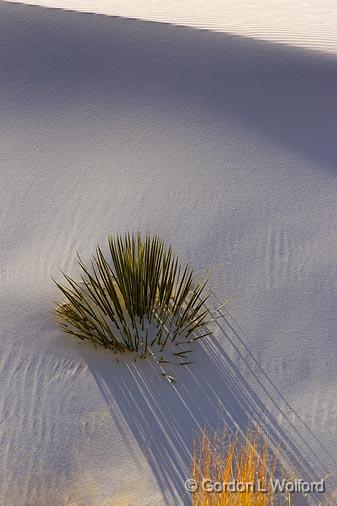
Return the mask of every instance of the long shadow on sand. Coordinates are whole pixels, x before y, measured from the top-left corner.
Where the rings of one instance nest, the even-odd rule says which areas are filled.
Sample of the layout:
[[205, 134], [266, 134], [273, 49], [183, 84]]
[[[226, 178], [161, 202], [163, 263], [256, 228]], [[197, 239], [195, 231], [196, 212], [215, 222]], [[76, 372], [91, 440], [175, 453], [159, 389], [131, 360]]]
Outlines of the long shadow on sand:
[[[270, 385], [262, 389], [272, 402], [273, 414], [261, 397], [260, 393], [251, 386], [240, 371], [238, 366], [225, 351], [226, 345], [235, 347], [240, 355], [237, 331], [228, 320], [220, 318], [215, 334], [206, 340], [195, 343], [195, 363], [187, 367], [176, 366], [168, 371], [177, 379], [172, 385], [162, 376], [156, 363], [143, 360], [135, 362], [122, 361], [116, 364], [111, 356], [101, 352], [95, 353], [85, 347], [83, 351], [84, 357], [111, 411], [111, 417], [123, 435], [126, 427], [132, 434], [151, 467], [160, 488], [164, 492], [167, 504], [190, 504], [191, 498], [184, 488], [184, 483], [191, 473], [193, 439], [203, 427], [214, 430], [226, 428], [229, 432], [244, 431], [252, 422], [262, 427], [272, 444], [280, 449], [286, 461], [296, 472], [296, 476], [310, 480], [322, 478], [316, 471], [326, 468], [315, 449], [314, 436], [292, 409], [287, 405], [285, 410], [279, 401], [281, 394]], [[293, 504], [318, 504], [318, 498], [303, 498], [297, 495]], [[244, 359], [245, 366], [254, 374], [251, 365]], [[263, 370], [256, 373], [263, 379]], [[320, 448], [320, 455], [328, 452]], [[277, 415], [282, 415], [282, 424]]]

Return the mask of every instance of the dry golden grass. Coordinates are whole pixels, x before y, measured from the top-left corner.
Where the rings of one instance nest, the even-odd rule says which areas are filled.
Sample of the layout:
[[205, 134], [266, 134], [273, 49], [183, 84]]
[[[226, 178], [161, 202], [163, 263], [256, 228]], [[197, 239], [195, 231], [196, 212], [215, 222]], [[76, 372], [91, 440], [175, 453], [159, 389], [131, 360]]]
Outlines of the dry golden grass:
[[[245, 436], [236, 435], [230, 438], [226, 432], [216, 433], [211, 437], [205, 429], [194, 443], [193, 466], [192, 477], [197, 485], [197, 489], [192, 495], [192, 506], [293, 506], [292, 493], [285, 493], [274, 492], [270, 484], [271, 480], [277, 479], [290, 481], [295, 480], [298, 473], [293, 470], [286, 469], [281, 464], [278, 451], [272, 451], [267, 440], [260, 429], [250, 429]], [[215, 482], [222, 483], [238, 483], [248, 484], [246, 492], [233, 491], [228, 487], [223, 487], [223, 491], [211, 492], [206, 490], [210, 482], [206, 482], [204, 488], [202, 484], [205, 479], [211, 481], [211, 485]], [[321, 501], [314, 503], [320, 506], [337, 506], [337, 488], [323, 494]], [[337, 473], [332, 473], [324, 478], [325, 482]], [[254, 483], [256, 487], [250, 487], [250, 483]]]
[[[226, 433], [220, 435], [215, 433], [212, 437], [204, 430], [199, 440], [195, 442], [193, 464], [193, 478], [198, 485], [198, 490], [192, 494], [192, 506], [262, 506], [291, 505], [290, 496], [283, 494], [275, 494], [268, 484], [275, 476], [276, 470], [280, 471], [280, 464], [276, 452], [272, 452], [267, 441], [259, 430], [250, 429], [245, 437], [237, 435], [229, 440]], [[234, 482], [248, 484], [245, 492], [232, 491], [226, 486], [221, 492], [209, 492], [201, 485], [204, 479], [209, 479], [215, 482], [225, 483]], [[267, 492], [258, 491], [257, 488], [267, 490]], [[255, 486], [250, 486], [251, 482]]]

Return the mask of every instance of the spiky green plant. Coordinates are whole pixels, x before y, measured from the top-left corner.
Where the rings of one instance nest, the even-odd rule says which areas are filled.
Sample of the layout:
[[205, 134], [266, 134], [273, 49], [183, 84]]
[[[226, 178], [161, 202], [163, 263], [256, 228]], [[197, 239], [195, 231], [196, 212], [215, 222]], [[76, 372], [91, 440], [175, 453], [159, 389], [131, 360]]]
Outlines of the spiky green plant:
[[[65, 296], [65, 301], [57, 305], [56, 312], [64, 331], [75, 336], [81, 340], [87, 340], [98, 346], [102, 346], [119, 353], [130, 351], [137, 352], [141, 357], [150, 354], [154, 345], [161, 353], [168, 343], [181, 344], [193, 341], [208, 334], [205, 329], [206, 319], [209, 312], [205, 305], [210, 293], [204, 293], [208, 278], [194, 282], [193, 271], [188, 265], [182, 268], [171, 247], [165, 247], [164, 242], [157, 236], [148, 234], [144, 238], [138, 233], [109, 237], [109, 255], [105, 256], [98, 245], [90, 267], [86, 267], [78, 255], [81, 274], [79, 282], [62, 273], [69, 286], [64, 286], [53, 280]], [[192, 350], [183, 350], [174, 354], [183, 361], [181, 365], [186, 365], [186, 355]]]

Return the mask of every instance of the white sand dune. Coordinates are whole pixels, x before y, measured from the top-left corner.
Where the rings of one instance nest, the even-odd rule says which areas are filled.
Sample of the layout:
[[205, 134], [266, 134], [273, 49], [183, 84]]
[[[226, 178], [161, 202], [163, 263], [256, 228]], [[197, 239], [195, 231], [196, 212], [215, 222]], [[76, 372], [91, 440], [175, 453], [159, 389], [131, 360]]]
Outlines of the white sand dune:
[[[188, 478], [193, 434], [199, 427], [244, 426], [251, 417], [263, 424], [271, 439], [280, 444], [303, 477], [321, 477], [336, 470], [337, 456], [337, 297], [337, 203], [336, 198], [337, 66], [336, 55], [252, 38], [160, 23], [0, 2], [0, 199], [1, 203], [0, 282], [1, 481], [0, 504], [7, 506], [171, 505], [190, 504], [182, 483]], [[219, 319], [212, 339], [197, 351], [197, 365], [178, 371], [176, 386], [169, 385], [150, 364], [117, 364], [109, 354], [79, 345], [61, 333], [53, 321], [53, 302], [58, 296], [50, 276], [58, 276], [61, 269], [76, 276], [76, 251], [88, 260], [98, 242], [103, 244], [107, 235], [128, 230], [155, 231], [172, 244], [179, 256], [202, 272], [213, 267], [212, 286], [219, 299], [230, 298], [229, 310], [235, 318], [232, 331]], [[137, 3], [128, 2], [130, 12], [121, 2], [114, 14], [139, 16]]]
[[[336, 35], [337, 17], [336, 3], [332, 0], [303, 0], [296, 2], [289, 0], [209, 0], [171, 0], [162, 2], [150, 0], [50, 0], [24, 0], [23, 3], [78, 11], [104, 14], [123, 17], [172, 23], [176, 25], [192, 26], [201, 29], [208, 29], [285, 43], [333, 52], [337, 52], [337, 39]], [[17, 0], [8, 0], [17, 4]]]

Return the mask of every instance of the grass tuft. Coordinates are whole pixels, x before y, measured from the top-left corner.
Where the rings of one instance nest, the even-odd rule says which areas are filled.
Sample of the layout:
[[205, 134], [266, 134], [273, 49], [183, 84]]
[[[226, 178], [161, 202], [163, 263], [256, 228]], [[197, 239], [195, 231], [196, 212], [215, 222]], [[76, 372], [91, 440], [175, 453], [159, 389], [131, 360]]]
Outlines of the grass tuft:
[[[229, 437], [225, 431], [211, 435], [205, 430], [201, 431], [200, 435], [194, 442], [192, 477], [196, 485], [196, 489], [192, 496], [192, 506], [291, 506], [297, 504], [303, 504], [303, 500], [310, 499], [304, 492], [300, 492], [299, 503], [294, 493], [285, 491], [274, 491], [271, 483], [277, 480], [289, 482], [293, 482], [302, 475], [281, 462], [280, 453], [276, 448], [273, 452], [261, 429], [257, 428], [250, 428], [245, 435], [236, 435]], [[337, 490], [333, 489], [329, 492], [325, 491], [318, 500], [317, 496], [307, 504], [315, 504], [319, 506], [335, 506], [337, 502]], [[236, 482], [236, 491], [225, 486], [216, 491], [209, 491], [210, 482], [204, 480], [211, 480], [211, 487], [214, 482], [222, 484], [232, 484]], [[241, 483], [247, 485], [247, 491], [239, 491]], [[325, 482], [336, 473], [331, 473], [322, 480]], [[254, 486], [250, 486], [252, 482]]]
[[[258, 429], [250, 429], [245, 437], [237, 435], [228, 439], [226, 433], [215, 433], [211, 437], [207, 431], [202, 431], [200, 438], [194, 443], [193, 470], [192, 475], [199, 488], [192, 494], [192, 506], [255, 506], [286, 505], [290, 504], [289, 494], [282, 494], [283, 497], [277, 497], [269, 485], [271, 479], [275, 478], [276, 471], [281, 471], [277, 455], [271, 451], [267, 441]], [[247, 490], [243, 491], [234, 490], [229, 486], [215, 492], [207, 490], [209, 483], [204, 481], [204, 487], [202, 486], [203, 480], [229, 484], [234, 482], [238, 483], [237, 488], [242, 484], [246, 484]]]

